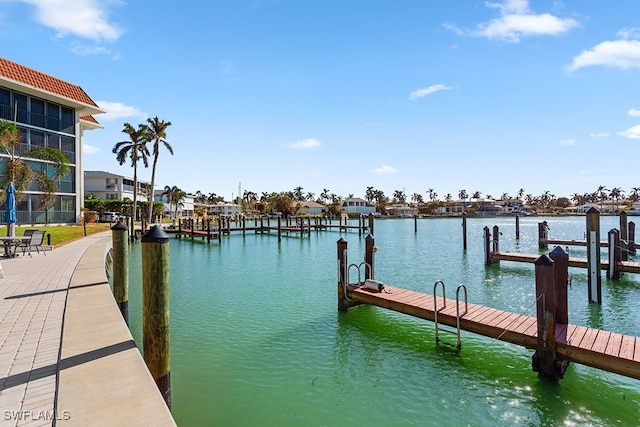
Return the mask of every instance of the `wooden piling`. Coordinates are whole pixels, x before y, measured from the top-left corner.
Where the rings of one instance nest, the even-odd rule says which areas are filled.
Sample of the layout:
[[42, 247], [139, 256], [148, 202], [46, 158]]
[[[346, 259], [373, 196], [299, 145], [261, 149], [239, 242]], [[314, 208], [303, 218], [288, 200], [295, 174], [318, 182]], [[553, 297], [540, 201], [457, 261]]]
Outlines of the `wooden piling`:
[[520, 237], [520, 219], [519, 215], [516, 215], [515, 218], [515, 237], [516, 241], [519, 241]]
[[281, 225], [281, 218], [280, 216], [278, 217], [277, 228], [278, 241], [280, 244], [282, 236]]
[[129, 320], [128, 313], [128, 298], [129, 276], [129, 258], [128, 227], [119, 220], [111, 229], [112, 233], [112, 241], [113, 279], [113, 291], [115, 300], [120, 310], [124, 320], [127, 325]]
[[171, 407], [170, 364], [169, 303], [169, 236], [156, 224], [142, 236], [142, 293], [143, 305], [142, 309], [143, 325], [143, 351], [146, 364], [169, 408]]
[[554, 261], [545, 255], [541, 255], [535, 262], [537, 322], [537, 333], [538, 341], [536, 350], [532, 358], [532, 366], [534, 371], [538, 372], [539, 376], [555, 380], [562, 378], [564, 375], [563, 362], [557, 357], [556, 324], [556, 297], [554, 273]]
[[365, 272], [364, 279], [374, 279], [375, 267], [374, 268], [375, 256], [375, 252], [378, 250], [375, 246], [375, 241], [374, 237], [369, 233], [365, 238]]
[[586, 227], [588, 275], [588, 298], [589, 302], [593, 302], [601, 304], [602, 300], [601, 291], [601, 282], [600, 239], [600, 230], [599, 219], [600, 213], [596, 208], [592, 207], [586, 212]]
[[543, 249], [548, 247], [548, 233], [549, 229], [547, 221], [542, 221], [544, 222], [538, 223], [538, 237], [539, 249]]
[[493, 230], [493, 237], [492, 235], [493, 242], [493, 246], [492, 250], [496, 252], [499, 252], [499, 243], [500, 237], [499, 239], [500, 233], [498, 225], [494, 225]]
[[622, 211], [619, 216], [620, 224], [620, 230], [619, 228], [620, 233], [621, 255], [621, 261], [628, 261], [628, 234], [627, 215], [627, 211]]
[[414, 233], [417, 233], [418, 229], [418, 224], [417, 226], [418, 220], [417, 222], [418, 218], [418, 215], [414, 215]]
[[463, 251], [467, 251], [467, 215], [464, 211], [462, 214], [462, 223], [463, 241]]
[[346, 240], [344, 238], [340, 238], [337, 242], [338, 275], [338, 311], [346, 311], [349, 307], [348, 301], [346, 298], [345, 288], [347, 284], [346, 282], [347, 262], [347, 249], [348, 245]]
[[488, 266], [492, 264], [491, 251], [491, 245], [490, 230], [488, 226], [483, 227], [484, 250], [484, 257], [485, 263], [484, 261], [485, 266]]
[[368, 217], [368, 220], [369, 234], [374, 235], [375, 235], [374, 230], [374, 217], [373, 213], [370, 213]]
[[628, 225], [628, 252], [635, 255], [636, 254], [635, 233], [635, 222], [631, 221]]
[[608, 261], [609, 263], [606, 275], [609, 279], [617, 280], [621, 278], [623, 274], [620, 268], [622, 259], [621, 258], [621, 243], [620, 234], [619, 230], [614, 228], [608, 232]]
[[568, 324], [568, 285], [569, 281], [568, 268], [568, 263], [569, 257], [567, 252], [559, 246], [557, 246], [549, 253], [549, 257], [554, 261], [554, 268], [555, 296], [556, 300], [555, 315], [556, 323]]

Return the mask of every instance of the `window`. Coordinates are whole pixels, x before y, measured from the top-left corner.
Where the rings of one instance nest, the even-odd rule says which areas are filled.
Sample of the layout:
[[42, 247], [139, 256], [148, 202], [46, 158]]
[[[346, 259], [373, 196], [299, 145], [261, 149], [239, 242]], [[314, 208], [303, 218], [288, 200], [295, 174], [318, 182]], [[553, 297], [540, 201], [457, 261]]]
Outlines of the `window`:
[[19, 93], [14, 93], [14, 99], [17, 110], [16, 121], [22, 123], [28, 123], [28, 100], [27, 96]]
[[46, 119], [47, 128], [56, 131], [60, 131], [60, 109], [59, 105], [53, 103], [47, 102], [46, 114], [47, 120]]
[[40, 147], [44, 147], [45, 145], [44, 132], [40, 131], [32, 130], [30, 132], [30, 144], [32, 148]]
[[75, 134], [75, 129], [74, 122], [75, 124], [74, 115], [74, 110], [67, 107], [61, 106], [61, 122], [60, 131], [66, 133], [71, 134]]
[[44, 106], [44, 101], [36, 98], [31, 98], [31, 125], [38, 126], [43, 128], [45, 127]]

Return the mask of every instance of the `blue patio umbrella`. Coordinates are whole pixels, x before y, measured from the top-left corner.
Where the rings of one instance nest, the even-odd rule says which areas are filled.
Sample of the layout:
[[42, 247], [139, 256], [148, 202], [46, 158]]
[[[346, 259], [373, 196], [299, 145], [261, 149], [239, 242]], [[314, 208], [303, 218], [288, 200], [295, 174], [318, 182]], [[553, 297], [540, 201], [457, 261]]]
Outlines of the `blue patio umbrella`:
[[15, 208], [15, 195], [16, 189], [12, 181], [8, 186], [6, 190], [6, 198], [5, 200], [6, 210], [3, 217], [4, 222], [11, 224], [16, 224], [17, 220]]

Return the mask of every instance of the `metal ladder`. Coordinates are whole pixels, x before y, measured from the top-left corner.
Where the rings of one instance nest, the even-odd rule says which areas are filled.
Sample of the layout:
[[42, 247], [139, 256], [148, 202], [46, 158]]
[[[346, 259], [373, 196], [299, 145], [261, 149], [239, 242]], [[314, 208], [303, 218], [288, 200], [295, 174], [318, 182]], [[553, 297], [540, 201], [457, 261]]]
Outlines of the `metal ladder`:
[[[433, 290], [434, 308], [434, 317], [435, 333], [436, 345], [441, 342], [439, 335], [440, 331], [458, 335], [457, 336], [456, 348], [459, 350], [461, 348], [460, 325], [460, 319], [468, 312], [467, 291], [466, 285], [460, 284], [456, 291], [456, 330], [443, 329], [439, 327], [438, 318], [438, 313], [446, 307], [445, 284], [441, 279], [435, 282]], [[442, 298], [443, 304], [438, 308], [437, 293], [438, 284], [442, 286]], [[464, 311], [460, 313], [460, 303], [459, 299], [460, 289], [464, 290], [464, 305], [465, 303]]]

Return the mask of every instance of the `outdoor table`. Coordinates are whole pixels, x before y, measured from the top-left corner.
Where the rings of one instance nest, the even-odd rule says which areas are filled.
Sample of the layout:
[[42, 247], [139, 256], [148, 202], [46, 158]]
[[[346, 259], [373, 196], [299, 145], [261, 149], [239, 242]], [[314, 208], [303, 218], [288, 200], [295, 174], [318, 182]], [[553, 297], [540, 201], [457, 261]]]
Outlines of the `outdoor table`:
[[0, 237], [0, 241], [1, 241], [4, 247], [4, 253], [5, 257], [15, 257], [18, 243], [23, 241], [27, 241], [31, 240], [31, 236], [6, 236], [4, 237]]

